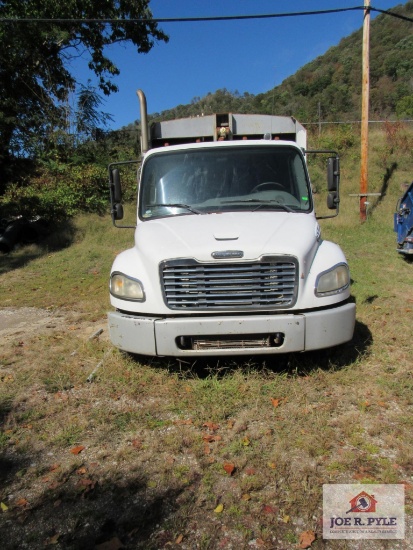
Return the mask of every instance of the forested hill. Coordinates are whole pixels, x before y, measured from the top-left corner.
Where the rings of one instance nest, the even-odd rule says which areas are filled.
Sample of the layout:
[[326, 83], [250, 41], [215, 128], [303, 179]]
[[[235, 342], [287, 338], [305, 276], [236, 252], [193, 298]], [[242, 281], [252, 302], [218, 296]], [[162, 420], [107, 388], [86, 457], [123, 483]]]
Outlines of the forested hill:
[[[219, 112], [262, 113], [284, 115], [292, 115], [304, 122], [319, 121], [319, 112], [323, 121], [352, 120], [360, 120], [362, 69], [362, 27], [360, 29], [342, 40], [324, 54], [304, 66], [273, 89], [265, 93], [254, 95], [247, 93], [241, 94], [224, 89], [220, 89], [201, 98], [194, 98], [190, 104], [177, 106], [173, 109], [151, 114], [151, 119], [171, 119]], [[413, 23], [385, 14], [381, 14], [370, 22], [370, 117], [386, 117], [413, 118]], [[413, 0], [391, 9], [391, 11], [413, 19]]]

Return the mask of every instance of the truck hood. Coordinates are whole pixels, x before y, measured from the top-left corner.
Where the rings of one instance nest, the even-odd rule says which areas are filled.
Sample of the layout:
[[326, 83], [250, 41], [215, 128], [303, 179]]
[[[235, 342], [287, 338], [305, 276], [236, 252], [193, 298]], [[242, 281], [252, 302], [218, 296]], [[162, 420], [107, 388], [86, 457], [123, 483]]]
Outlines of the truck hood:
[[229, 212], [231, 213], [177, 216], [142, 222], [136, 227], [135, 242], [141, 254], [158, 263], [164, 260], [182, 258], [193, 258], [200, 262], [209, 262], [214, 261], [213, 253], [241, 252], [243, 260], [251, 261], [268, 254], [292, 255], [307, 263], [307, 269], [315, 252], [320, 235], [319, 225], [312, 214], [277, 212]]

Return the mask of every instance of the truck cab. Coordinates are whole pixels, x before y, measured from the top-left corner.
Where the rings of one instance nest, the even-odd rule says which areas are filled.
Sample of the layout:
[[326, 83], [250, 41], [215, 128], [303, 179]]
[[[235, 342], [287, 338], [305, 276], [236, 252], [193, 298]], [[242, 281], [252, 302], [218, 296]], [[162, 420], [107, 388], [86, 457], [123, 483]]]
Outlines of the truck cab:
[[[110, 299], [113, 309], [108, 315], [110, 336], [113, 344], [124, 351], [151, 356], [190, 356], [271, 354], [314, 350], [335, 346], [352, 339], [355, 320], [355, 305], [350, 298], [350, 274], [345, 256], [337, 244], [323, 240], [315, 212], [306, 159], [309, 153], [327, 154], [328, 206], [337, 216], [339, 205], [339, 158], [334, 151], [307, 152], [305, 129], [294, 118], [263, 115], [238, 115], [229, 113], [158, 123], [148, 129], [146, 121], [146, 100], [139, 90], [143, 131], [141, 164], [138, 174], [137, 213], [133, 247], [118, 254], [113, 264], [110, 277]], [[118, 226], [123, 217], [121, 182], [117, 165], [109, 165], [112, 222]]]

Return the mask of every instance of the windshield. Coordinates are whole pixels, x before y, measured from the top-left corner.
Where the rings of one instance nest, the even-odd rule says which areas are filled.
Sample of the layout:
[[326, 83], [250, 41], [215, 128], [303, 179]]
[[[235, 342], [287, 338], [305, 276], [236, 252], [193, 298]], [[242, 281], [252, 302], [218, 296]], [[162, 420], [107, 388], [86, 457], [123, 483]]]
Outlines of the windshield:
[[303, 157], [295, 148], [287, 146], [256, 146], [196, 148], [182, 151], [160, 152], [148, 158], [143, 167], [140, 188], [140, 215], [141, 219], [187, 214], [196, 215], [215, 212], [265, 210], [279, 210], [289, 212], [307, 212], [312, 208], [308, 180]]

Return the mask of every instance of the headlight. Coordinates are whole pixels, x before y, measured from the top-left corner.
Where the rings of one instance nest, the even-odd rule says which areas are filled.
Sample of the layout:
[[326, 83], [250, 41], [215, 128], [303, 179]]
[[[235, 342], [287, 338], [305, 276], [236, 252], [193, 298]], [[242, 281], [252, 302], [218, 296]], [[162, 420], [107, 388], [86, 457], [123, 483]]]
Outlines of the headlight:
[[145, 296], [142, 284], [141, 282], [135, 279], [129, 277], [119, 272], [115, 272], [111, 275], [110, 282], [110, 292], [114, 297], [126, 300], [137, 301], [141, 301], [141, 302], [145, 300]]
[[345, 264], [340, 264], [333, 267], [333, 268], [318, 275], [316, 282], [315, 294], [319, 297], [337, 294], [347, 289], [350, 283], [350, 275], [348, 266]]

